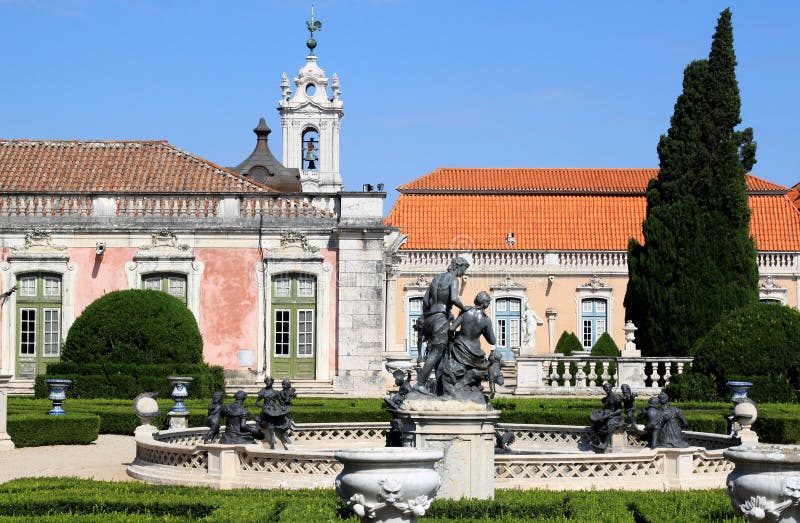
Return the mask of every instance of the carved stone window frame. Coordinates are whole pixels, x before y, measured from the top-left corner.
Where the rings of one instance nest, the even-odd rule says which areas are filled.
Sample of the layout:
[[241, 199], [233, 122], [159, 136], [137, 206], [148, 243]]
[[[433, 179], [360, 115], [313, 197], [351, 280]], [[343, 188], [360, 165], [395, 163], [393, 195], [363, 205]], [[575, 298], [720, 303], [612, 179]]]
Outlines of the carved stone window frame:
[[179, 244], [175, 235], [165, 228], [153, 234], [151, 244], [142, 246], [132, 260], [125, 263], [125, 272], [129, 289], [141, 289], [143, 279], [152, 274], [176, 274], [186, 277], [186, 290], [187, 308], [192, 312], [199, 326], [201, 321], [200, 294], [203, 273], [205, 268], [204, 263], [195, 260], [194, 250], [185, 244]]
[[[58, 247], [52, 248], [52, 252], [26, 252], [29, 246], [26, 242], [26, 246], [19, 252], [13, 252], [7, 257], [7, 261], [0, 263], [0, 277], [5, 291], [17, 285], [18, 276], [36, 272], [56, 274], [61, 277], [62, 292], [61, 311], [61, 340], [65, 340], [68, 332], [75, 319], [75, 299], [76, 265], [70, 261], [69, 256], [63, 248]], [[18, 331], [17, 304], [16, 293], [13, 293], [2, 307], [2, 311], [0, 315], [2, 323], [2, 370], [1, 374], [16, 376], [16, 344]], [[52, 247], [49, 241], [47, 246]]]
[[407, 339], [408, 333], [411, 332], [410, 311], [410, 303], [412, 299], [418, 299], [423, 298], [428, 287], [434, 275], [428, 275], [420, 273], [414, 281], [408, 283], [403, 286], [403, 322], [404, 326], [403, 337], [403, 350], [408, 354], [410, 345], [413, 341]]
[[[491, 306], [493, 327], [496, 336], [500, 336], [496, 329], [498, 314], [496, 308], [498, 299], [516, 299], [520, 301], [519, 324], [519, 333], [520, 341], [519, 346], [511, 348], [517, 350], [521, 350], [523, 335], [523, 312], [530, 307], [526, 286], [513, 280], [512, 276], [506, 275], [504, 280], [490, 286], [492, 302]], [[473, 303], [471, 299], [468, 303], [464, 303], [467, 307]]]
[[787, 288], [776, 283], [772, 275], [764, 275], [759, 282], [759, 301], [777, 301], [784, 305], [788, 305], [788, 290]]
[[[285, 274], [296, 274], [312, 276], [316, 281], [316, 354], [315, 381], [331, 382], [331, 362], [336, 353], [336, 336], [329, 327], [332, 317], [333, 304], [330, 289], [334, 265], [324, 260], [314, 247], [301, 247], [284, 243], [281, 249], [267, 255], [265, 262], [256, 263], [253, 268], [258, 288], [258, 333], [255, 366], [259, 373], [264, 369], [267, 376], [271, 374], [270, 355], [272, 348], [269, 344], [269, 332], [272, 316], [272, 300], [271, 283], [274, 277]], [[267, 346], [266, 355], [264, 350]]]
[[612, 329], [613, 321], [613, 310], [614, 298], [613, 287], [606, 283], [597, 275], [592, 275], [589, 281], [581, 285], [576, 288], [575, 309], [576, 313], [575, 324], [575, 332], [581, 340], [583, 330], [582, 317], [582, 302], [587, 299], [601, 299], [606, 301], [606, 331], [613, 337]]

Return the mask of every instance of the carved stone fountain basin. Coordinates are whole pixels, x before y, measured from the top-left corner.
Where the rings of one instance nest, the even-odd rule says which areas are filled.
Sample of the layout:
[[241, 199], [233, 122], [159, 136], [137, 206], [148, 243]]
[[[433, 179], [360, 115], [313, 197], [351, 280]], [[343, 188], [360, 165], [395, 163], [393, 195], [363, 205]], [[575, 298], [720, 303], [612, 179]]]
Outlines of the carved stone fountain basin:
[[800, 445], [776, 445], [760, 444], [755, 446], [746, 446], [732, 447], [724, 451], [724, 456], [735, 463], [735, 468], [728, 476], [727, 481], [728, 493], [731, 499], [734, 509], [750, 521], [789, 522], [800, 522]]

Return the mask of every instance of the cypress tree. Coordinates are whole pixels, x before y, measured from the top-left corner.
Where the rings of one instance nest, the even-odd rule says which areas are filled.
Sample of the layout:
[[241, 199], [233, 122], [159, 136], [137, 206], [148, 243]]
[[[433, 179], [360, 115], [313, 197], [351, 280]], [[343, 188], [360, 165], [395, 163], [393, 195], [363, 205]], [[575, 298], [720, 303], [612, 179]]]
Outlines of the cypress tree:
[[744, 175], [756, 163], [752, 129], [734, 130], [740, 122], [740, 98], [735, 73], [736, 60], [734, 52], [730, 9], [720, 14], [708, 59], [694, 61], [684, 70], [683, 93], [678, 97], [667, 135], [661, 136], [658, 146], [660, 173], [648, 184], [646, 217], [642, 225], [644, 245], [631, 238], [628, 249], [629, 279], [625, 299], [626, 317], [638, 326], [637, 343], [646, 355], [688, 355], [692, 346], [728, 311], [758, 300], [758, 276], [755, 247], [749, 231], [750, 214]]

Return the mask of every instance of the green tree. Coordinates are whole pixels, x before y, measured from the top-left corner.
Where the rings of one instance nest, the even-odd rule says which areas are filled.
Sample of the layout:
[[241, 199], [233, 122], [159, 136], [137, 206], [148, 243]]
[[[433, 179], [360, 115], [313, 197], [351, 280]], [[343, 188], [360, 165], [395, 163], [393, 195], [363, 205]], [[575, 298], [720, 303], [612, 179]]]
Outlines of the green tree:
[[758, 278], [755, 247], [749, 231], [750, 214], [744, 175], [756, 163], [752, 129], [734, 130], [740, 122], [740, 99], [735, 73], [736, 62], [730, 12], [727, 8], [720, 15], [708, 59], [695, 61], [685, 69], [682, 94], [678, 97], [667, 135], [661, 137], [658, 146], [660, 173], [647, 187], [647, 211], [643, 226], [644, 246], [632, 238], [628, 247], [629, 279], [625, 299], [626, 317], [638, 326], [637, 343], [646, 355], [686, 355], [697, 340], [716, 324], [725, 312], [756, 301]]

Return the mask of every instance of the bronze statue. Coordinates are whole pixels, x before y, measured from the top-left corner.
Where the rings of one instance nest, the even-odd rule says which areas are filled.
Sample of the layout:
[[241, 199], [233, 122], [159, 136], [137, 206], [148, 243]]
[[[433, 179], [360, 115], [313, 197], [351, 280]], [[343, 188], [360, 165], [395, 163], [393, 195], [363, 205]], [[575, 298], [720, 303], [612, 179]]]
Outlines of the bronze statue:
[[494, 398], [496, 393], [496, 385], [504, 385], [504, 378], [501, 367], [503, 362], [501, 353], [496, 350], [492, 350], [488, 358], [489, 362], [488, 369], [488, 380], [490, 388], [490, 398]]
[[451, 310], [454, 305], [463, 312], [467, 310], [461, 302], [458, 293], [459, 284], [458, 279], [464, 275], [469, 264], [464, 258], [456, 257], [451, 262], [446, 272], [440, 274], [434, 277], [423, 298], [423, 319], [422, 332], [427, 344], [424, 367], [419, 371], [417, 384], [415, 390], [425, 394], [441, 393], [441, 390], [431, 391], [428, 381], [432, 372], [438, 377], [440, 363], [447, 348], [450, 330], [450, 323], [453, 318]]
[[621, 395], [625, 417], [625, 422], [629, 424], [635, 424], [638, 410], [635, 404], [635, 399], [638, 395], [633, 392], [628, 384], [621, 384]]
[[204, 443], [209, 443], [218, 436], [221, 422], [221, 418], [223, 406], [223, 400], [224, 396], [222, 391], [217, 391], [212, 394], [212, 401], [208, 408], [207, 424], [209, 430], [204, 437]]
[[684, 438], [682, 429], [686, 427], [688, 423], [680, 410], [676, 407], [669, 405], [669, 398], [666, 392], [662, 392], [657, 396], [661, 407], [661, 429], [659, 433], [658, 442], [658, 447], [679, 448], [684, 448], [689, 446]]
[[225, 431], [220, 439], [219, 443], [224, 444], [249, 444], [254, 443], [254, 440], [263, 438], [259, 429], [246, 423], [250, 414], [243, 405], [246, 394], [243, 390], [238, 390], [234, 396], [234, 403], [230, 403], [223, 406], [221, 413], [226, 419], [225, 427]]
[[590, 416], [592, 432], [598, 442], [593, 444], [597, 449], [602, 450], [607, 449], [611, 443], [613, 434], [619, 430], [624, 424], [623, 416], [622, 397], [618, 394], [614, 393], [611, 384], [606, 381], [602, 387], [606, 395], [602, 400], [602, 409], [593, 411]]
[[276, 435], [286, 449], [291, 442], [287, 435], [287, 431], [291, 428], [292, 422], [289, 418], [291, 395], [294, 391], [289, 382], [284, 381], [283, 390], [280, 392], [273, 389], [274, 379], [268, 375], [265, 379], [265, 387], [259, 391], [255, 406], [261, 408], [258, 423], [270, 445], [270, 448], [274, 449]]
[[490, 345], [494, 345], [496, 341], [491, 319], [485, 314], [485, 310], [491, 302], [491, 298], [485, 291], [481, 291], [475, 298], [474, 302], [475, 306], [460, 314], [448, 329], [454, 334], [452, 343], [447, 346], [439, 367], [442, 394], [447, 396], [464, 399], [482, 397], [482, 391], [481, 382], [489, 376], [489, 363], [484, 352], [481, 347], [480, 340], [482, 335]]

